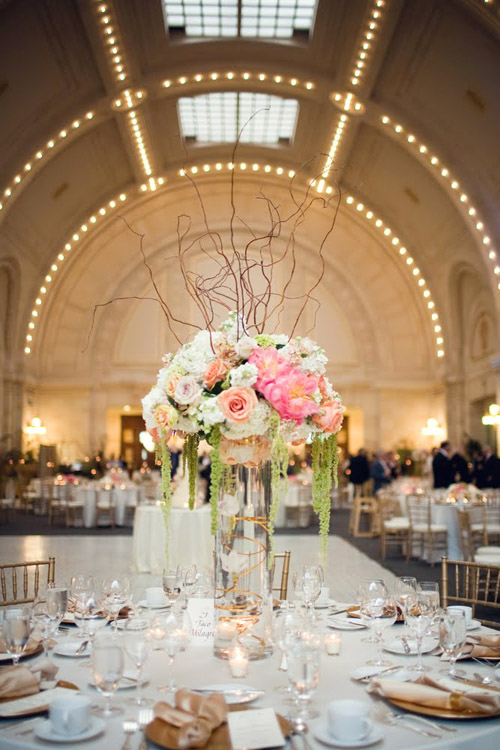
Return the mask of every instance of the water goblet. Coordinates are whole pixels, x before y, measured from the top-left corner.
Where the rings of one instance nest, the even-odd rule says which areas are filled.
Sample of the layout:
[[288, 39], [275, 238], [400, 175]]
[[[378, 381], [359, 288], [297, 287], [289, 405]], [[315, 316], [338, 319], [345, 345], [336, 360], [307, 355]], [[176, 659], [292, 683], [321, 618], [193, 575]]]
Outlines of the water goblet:
[[49, 658], [50, 644], [50, 640], [57, 630], [59, 624], [57, 618], [51, 616], [51, 612], [50, 605], [44, 599], [37, 599], [34, 603], [31, 615], [33, 625], [39, 633], [42, 639], [43, 650], [45, 658]]
[[97, 688], [103, 696], [105, 700], [104, 706], [95, 712], [106, 718], [110, 718], [123, 712], [120, 708], [111, 706], [111, 699], [118, 686], [123, 675], [124, 663], [124, 658], [122, 649], [116, 643], [104, 641], [97, 641], [93, 648], [91, 660], [92, 666], [92, 675]]
[[176, 689], [175, 679], [173, 669], [175, 656], [181, 651], [185, 649], [191, 637], [191, 629], [187, 613], [183, 610], [180, 611], [172, 610], [164, 618], [165, 635], [164, 639], [165, 649], [168, 657], [169, 677], [168, 685], [159, 687], [159, 692], [165, 692], [173, 694]]
[[11, 656], [14, 666], [17, 666], [20, 658], [24, 651], [28, 642], [33, 627], [30, 615], [21, 609], [7, 611], [4, 615], [2, 632], [7, 653]]
[[394, 589], [394, 596], [401, 610], [406, 623], [406, 611], [408, 604], [413, 605], [414, 603], [417, 589], [417, 580], [415, 577], [407, 576], [401, 576], [396, 579]]
[[297, 729], [306, 727], [307, 720], [316, 717], [319, 713], [311, 708], [312, 695], [319, 682], [320, 670], [321, 640], [320, 635], [309, 632], [305, 632], [289, 646], [288, 655], [288, 677], [294, 693], [294, 697], [296, 713], [293, 722]]
[[151, 703], [152, 701], [144, 696], [142, 692], [143, 681], [142, 677], [143, 669], [148, 658], [152, 651], [153, 645], [153, 637], [149, 627], [149, 622], [141, 618], [131, 618], [127, 623], [125, 629], [125, 651], [134, 664], [136, 672], [135, 677], [137, 685], [137, 689], [135, 697], [130, 701], [138, 706], [143, 706]]
[[[359, 606], [359, 612], [361, 621], [368, 627], [371, 627], [372, 618], [369, 609], [366, 605], [367, 600], [372, 596], [374, 592], [383, 591], [386, 593], [385, 583], [383, 579], [362, 579], [358, 585], [357, 594], [357, 599]], [[362, 641], [368, 643], [377, 643], [377, 639], [373, 631], [370, 631], [369, 635], [363, 638]]]
[[427, 631], [436, 613], [435, 604], [435, 598], [433, 595], [429, 596], [426, 591], [417, 591], [415, 604], [407, 609], [407, 624], [417, 643], [417, 664], [411, 669], [420, 673], [429, 671], [429, 667], [424, 666], [422, 662], [422, 650], [423, 638]]
[[371, 624], [377, 643], [378, 654], [376, 659], [368, 661], [368, 664], [382, 667], [385, 666], [391, 666], [392, 662], [383, 659], [382, 651], [383, 649], [383, 633], [386, 628], [391, 626], [396, 622], [397, 616], [397, 606], [395, 600], [389, 595], [387, 591], [382, 589], [380, 592], [374, 592], [373, 597], [365, 599], [365, 607], [371, 619]]
[[126, 578], [107, 578], [102, 581], [102, 588], [103, 600], [113, 619], [112, 625], [115, 639], [118, 635], [118, 618], [120, 610], [127, 604], [131, 596], [131, 586], [130, 581]]
[[456, 669], [456, 661], [461, 655], [466, 642], [467, 631], [465, 613], [456, 611], [454, 612], [445, 612], [440, 616], [439, 625], [439, 641], [442, 648], [449, 658], [449, 668], [440, 670], [440, 673], [444, 674], [451, 678], [463, 675], [465, 671]]

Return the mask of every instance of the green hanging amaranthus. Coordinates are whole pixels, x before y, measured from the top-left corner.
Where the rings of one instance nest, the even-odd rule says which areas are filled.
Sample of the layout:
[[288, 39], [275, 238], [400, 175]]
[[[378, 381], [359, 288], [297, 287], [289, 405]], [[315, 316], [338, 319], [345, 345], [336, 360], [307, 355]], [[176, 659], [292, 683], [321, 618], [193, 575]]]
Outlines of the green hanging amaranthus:
[[273, 410], [270, 419], [271, 461], [271, 502], [268, 521], [269, 548], [269, 568], [272, 568], [274, 561], [274, 526], [276, 519], [284, 483], [289, 458], [287, 448], [280, 431], [280, 418], [278, 413]]
[[210, 486], [209, 499], [211, 507], [211, 533], [215, 535], [218, 528], [218, 504], [220, 487], [223, 476], [223, 466], [220, 455], [220, 442], [221, 438], [220, 429], [217, 424], [212, 430], [210, 436], [210, 443], [213, 447], [210, 455], [211, 459], [211, 465]]
[[186, 452], [186, 462], [188, 470], [189, 482], [189, 507], [192, 511], [195, 505], [196, 493], [196, 481], [198, 469], [198, 458], [199, 434], [189, 434], [186, 439], [183, 453]]
[[338, 464], [337, 436], [333, 434], [325, 438], [319, 435], [314, 436], [312, 444], [312, 491], [313, 509], [319, 519], [319, 527], [321, 554], [323, 559], [326, 560], [327, 544], [330, 522], [331, 500], [330, 492], [333, 484], [336, 488], [338, 484], [337, 472]]
[[162, 430], [160, 434], [160, 441], [156, 445], [155, 453], [157, 461], [161, 460], [161, 503], [164, 519], [166, 535], [166, 544], [165, 553], [166, 565], [168, 568], [168, 531], [169, 527], [168, 523], [170, 515], [172, 503], [171, 476], [171, 456], [167, 444], [165, 432]]

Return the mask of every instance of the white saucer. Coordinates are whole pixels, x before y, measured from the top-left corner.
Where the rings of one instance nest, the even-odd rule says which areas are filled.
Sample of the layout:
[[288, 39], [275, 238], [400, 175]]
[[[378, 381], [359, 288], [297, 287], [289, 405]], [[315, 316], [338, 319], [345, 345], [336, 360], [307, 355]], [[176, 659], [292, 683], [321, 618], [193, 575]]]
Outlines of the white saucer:
[[137, 603], [137, 606], [149, 609], [156, 610], [165, 609], [170, 607], [171, 606], [171, 602], [167, 599], [164, 604], [156, 604], [154, 605], [148, 604], [146, 600], [142, 600]]
[[333, 747], [346, 748], [363, 748], [378, 743], [384, 738], [384, 734], [381, 728], [374, 724], [367, 737], [362, 740], [348, 741], [337, 739], [329, 731], [327, 723], [325, 719], [321, 719], [313, 728], [313, 734], [315, 738], [328, 745]]
[[323, 609], [335, 606], [337, 605], [337, 603], [334, 599], [328, 598], [330, 599], [318, 601], [320, 600], [317, 600], [314, 604], [314, 608], [317, 609]]
[[263, 695], [264, 691], [245, 684], [231, 683], [221, 683], [219, 684], [212, 684], [201, 686], [198, 690], [208, 693], [213, 691], [223, 694], [228, 705], [250, 703]]
[[481, 627], [481, 622], [478, 620], [473, 620], [475, 619], [471, 620], [467, 627], [467, 631], [470, 631], [475, 630]]
[[366, 629], [367, 626], [361, 622], [353, 622], [345, 618], [333, 616], [329, 616], [326, 622], [327, 626], [334, 629], [343, 630], [353, 630], [357, 631], [359, 630]]
[[81, 653], [76, 653], [79, 647], [81, 646], [85, 639], [78, 640], [62, 640], [58, 642], [54, 648], [54, 653], [61, 656], [76, 658], [81, 658], [90, 656], [91, 652], [90, 645], [89, 642]]
[[[138, 684], [135, 677], [135, 672], [132, 670], [124, 670], [123, 676], [120, 681], [117, 687], [117, 690], [125, 690], [137, 688]], [[89, 681], [89, 685], [96, 687], [95, 679], [90, 675]], [[143, 678], [142, 682], [140, 684], [142, 687], [148, 684], [148, 680]]]
[[48, 719], [35, 725], [33, 729], [35, 736], [41, 739], [48, 741], [67, 744], [92, 739], [105, 730], [105, 721], [97, 717], [91, 717], [90, 724], [88, 728], [84, 732], [70, 737], [56, 733], [52, 730], [52, 722]]
[[[393, 639], [385, 643], [384, 644], [384, 650], [388, 652], [404, 656], [417, 656], [417, 646], [415, 638], [408, 637], [407, 641], [410, 648], [410, 653], [406, 653], [401, 639]], [[427, 637], [424, 637], [422, 644], [422, 654], [428, 653], [436, 647], [437, 643], [436, 639]]]

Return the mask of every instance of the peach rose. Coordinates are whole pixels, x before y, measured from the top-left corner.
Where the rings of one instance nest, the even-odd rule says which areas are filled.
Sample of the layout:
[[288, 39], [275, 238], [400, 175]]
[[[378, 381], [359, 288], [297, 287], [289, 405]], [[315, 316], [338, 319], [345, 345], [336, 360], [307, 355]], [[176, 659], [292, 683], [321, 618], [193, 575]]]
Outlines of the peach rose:
[[180, 373], [174, 373], [169, 380], [166, 385], [165, 389], [168, 395], [172, 398], [174, 397], [176, 387], [181, 377]]
[[230, 365], [222, 359], [218, 358], [210, 363], [206, 369], [204, 375], [204, 383], [207, 389], [210, 390], [214, 387], [216, 383], [225, 379], [227, 373], [230, 368]]
[[222, 392], [218, 398], [218, 405], [225, 417], [236, 422], [244, 422], [248, 420], [250, 414], [257, 404], [258, 400], [255, 392], [252, 388], [232, 387], [227, 390]]
[[321, 404], [321, 405], [317, 414], [313, 415], [312, 419], [317, 426], [325, 432], [336, 433], [340, 431], [342, 425], [344, 408], [339, 398]]
[[154, 419], [161, 428], [166, 429], [171, 429], [178, 419], [178, 413], [176, 409], [169, 404], [159, 404], [154, 411]]

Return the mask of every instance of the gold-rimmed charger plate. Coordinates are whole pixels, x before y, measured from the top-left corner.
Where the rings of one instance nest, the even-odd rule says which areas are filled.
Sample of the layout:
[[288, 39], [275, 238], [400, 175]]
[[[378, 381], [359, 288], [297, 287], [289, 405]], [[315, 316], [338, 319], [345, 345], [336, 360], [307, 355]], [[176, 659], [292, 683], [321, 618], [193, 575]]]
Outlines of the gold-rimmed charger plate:
[[[350, 607], [346, 610], [349, 617], [361, 619], [360, 612], [359, 613], [360, 607], [355, 605], [355, 606]], [[396, 623], [404, 623], [404, 617], [402, 613], [398, 612]]]
[[[8, 716], [1, 717], [7, 719], [15, 719], [45, 713], [49, 707], [47, 703], [43, 705], [33, 708], [24, 710], [17, 713], [9, 713]], [[70, 682], [61, 680], [56, 683], [54, 687], [58, 687], [71, 690], [79, 690], [78, 686]], [[1, 698], [0, 703], [12, 702], [15, 700], [20, 700], [28, 696], [20, 696], [16, 699], [8, 698]]]
[[486, 719], [500, 716], [500, 709], [493, 713], [487, 714], [479, 712], [469, 711], [457, 711], [450, 709], [439, 708], [424, 706], [410, 702], [387, 698], [388, 702], [411, 713], [438, 718], [457, 720]]
[[[170, 750], [180, 750], [178, 741], [179, 733], [179, 728], [174, 727], [161, 720], [156, 718], [145, 728], [145, 736], [152, 742], [162, 748], [167, 748]], [[232, 750], [228, 726], [225, 722], [224, 724], [215, 729], [205, 747], [208, 750]], [[285, 738], [287, 738], [290, 734], [291, 727], [288, 721], [280, 714], [276, 713], [279, 724]], [[231, 706], [227, 708], [230, 711], [249, 710], [248, 706]]]

